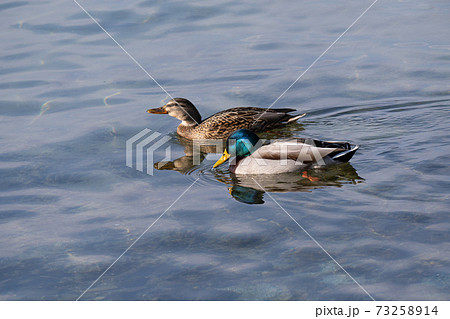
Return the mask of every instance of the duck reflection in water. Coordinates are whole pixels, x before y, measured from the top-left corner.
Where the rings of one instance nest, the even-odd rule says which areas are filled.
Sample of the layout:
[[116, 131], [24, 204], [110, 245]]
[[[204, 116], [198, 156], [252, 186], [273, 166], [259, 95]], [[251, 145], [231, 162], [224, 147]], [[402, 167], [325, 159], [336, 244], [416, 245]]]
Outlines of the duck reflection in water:
[[228, 173], [227, 171], [215, 170], [214, 173], [216, 179], [228, 185], [229, 194], [237, 201], [248, 204], [263, 204], [264, 192], [278, 192], [282, 193], [293, 192], [310, 192], [315, 189], [329, 187], [341, 187], [346, 184], [355, 184], [364, 182], [364, 179], [358, 175], [354, 167], [349, 162], [336, 165], [313, 169], [301, 172], [269, 175], [237, 175]]
[[172, 161], [163, 161], [154, 163], [154, 168], [158, 170], [171, 170], [179, 172], [183, 174], [189, 174], [198, 169], [208, 154], [222, 153], [225, 148], [226, 140], [189, 140], [179, 136], [173, 140], [177, 144], [183, 147], [184, 153], [185, 155], [178, 158]]

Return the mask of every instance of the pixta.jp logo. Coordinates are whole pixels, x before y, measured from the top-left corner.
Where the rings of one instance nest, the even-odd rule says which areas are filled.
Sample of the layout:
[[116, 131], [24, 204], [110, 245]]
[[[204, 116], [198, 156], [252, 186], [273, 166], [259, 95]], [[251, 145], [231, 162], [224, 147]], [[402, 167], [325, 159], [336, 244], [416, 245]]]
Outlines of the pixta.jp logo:
[[[152, 132], [150, 129], [146, 128], [126, 141], [126, 166], [133, 168], [133, 154], [135, 148], [136, 158], [136, 169], [142, 172], [144, 171], [144, 150], [146, 150], [146, 173], [153, 176], [153, 155], [156, 150], [162, 146], [171, 139], [169, 136], [164, 136], [158, 139], [162, 134], [158, 132]], [[165, 150], [165, 156], [164, 160], [169, 160], [171, 149], [168, 145]]]
[[[154, 162], [154, 152], [161, 147], [172, 138], [168, 136], [162, 136], [162, 134], [158, 132], [153, 132], [150, 129], [146, 128], [126, 141], [126, 166], [133, 168], [134, 166], [134, 153], [135, 155], [135, 169], [144, 172], [144, 168], [146, 165], [146, 173], [149, 175], [153, 175]], [[223, 150], [223, 145], [222, 140], [200, 139], [194, 139], [190, 145], [191, 150], [189, 153], [192, 161], [192, 165], [200, 165], [202, 161], [202, 153], [201, 148], [205, 146], [208, 147], [216, 153], [221, 153]], [[167, 145], [165, 149], [165, 158], [158, 162], [156, 168], [159, 169], [163, 166], [165, 162], [172, 161], [171, 145]]]

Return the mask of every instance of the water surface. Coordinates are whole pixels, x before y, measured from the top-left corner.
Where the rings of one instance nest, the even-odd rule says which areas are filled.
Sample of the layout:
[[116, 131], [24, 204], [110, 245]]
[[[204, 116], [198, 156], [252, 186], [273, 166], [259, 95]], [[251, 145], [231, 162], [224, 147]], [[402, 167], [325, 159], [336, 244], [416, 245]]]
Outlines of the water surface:
[[[272, 138], [291, 136], [350, 141], [362, 146], [349, 164], [309, 173], [319, 181], [297, 177], [258, 179], [271, 196], [247, 180], [234, 180], [223, 166], [217, 171], [210, 170], [218, 155], [207, 155], [199, 166], [184, 166], [185, 146], [176, 136], [177, 119], [144, 113], [148, 107], [159, 107], [169, 98], [72, 0], [4, 2], [0, 7], [2, 15], [0, 89], [0, 300], [74, 300], [164, 212], [197, 178], [195, 185], [81, 298], [88, 300], [370, 300], [369, 296], [292, 221], [287, 212], [314, 237], [345, 270], [377, 300], [449, 300], [449, 217], [450, 103], [449, 74], [450, 50], [448, 20], [450, 9], [448, 1], [380, 1], [318, 61], [273, 107], [292, 107], [309, 114], [296, 125], [267, 133]], [[204, 117], [231, 106], [268, 106], [372, 3], [368, 1], [192, 2], [134, 0], [123, 3], [104, 1], [79, 1], [97, 20], [172, 95], [191, 99]], [[172, 163], [150, 176], [125, 165], [125, 141], [146, 127], [171, 137]], [[162, 161], [165, 155], [163, 148], [155, 153], [155, 160]]]

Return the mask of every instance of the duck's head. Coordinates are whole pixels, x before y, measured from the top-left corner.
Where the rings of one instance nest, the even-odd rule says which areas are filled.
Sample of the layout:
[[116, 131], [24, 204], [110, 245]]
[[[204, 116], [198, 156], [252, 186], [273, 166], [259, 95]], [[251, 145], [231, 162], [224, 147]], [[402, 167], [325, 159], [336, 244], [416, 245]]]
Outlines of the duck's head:
[[182, 98], [175, 98], [170, 100], [167, 104], [163, 106], [158, 108], [148, 109], [147, 112], [154, 114], [167, 114], [178, 119], [182, 121], [182, 125], [191, 126], [199, 124], [201, 121], [201, 115], [195, 107], [189, 100]]
[[231, 157], [236, 157], [238, 160], [246, 157], [252, 154], [258, 147], [259, 137], [254, 133], [248, 130], [244, 129], [239, 130], [235, 131], [229, 136], [227, 140], [226, 147], [222, 156], [213, 166], [214, 168], [220, 165], [226, 161]]

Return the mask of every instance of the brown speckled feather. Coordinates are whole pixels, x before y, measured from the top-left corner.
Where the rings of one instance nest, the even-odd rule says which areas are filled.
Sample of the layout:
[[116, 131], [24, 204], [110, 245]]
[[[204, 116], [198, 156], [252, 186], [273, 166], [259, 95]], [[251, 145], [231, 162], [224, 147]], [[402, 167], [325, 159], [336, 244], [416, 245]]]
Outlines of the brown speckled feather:
[[213, 139], [218, 139], [227, 138], [233, 131], [245, 128], [256, 132], [272, 128], [286, 124], [288, 120], [295, 116], [286, 113], [295, 111], [295, 109], [267, 109], [252, 107], [238, 107], [219, 112], [206, 119], [196, 126], [191, 131], [194, 136], [203, 136], [200, 138]]

